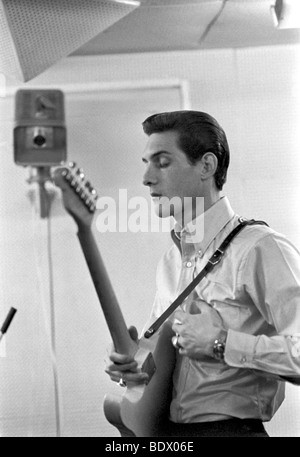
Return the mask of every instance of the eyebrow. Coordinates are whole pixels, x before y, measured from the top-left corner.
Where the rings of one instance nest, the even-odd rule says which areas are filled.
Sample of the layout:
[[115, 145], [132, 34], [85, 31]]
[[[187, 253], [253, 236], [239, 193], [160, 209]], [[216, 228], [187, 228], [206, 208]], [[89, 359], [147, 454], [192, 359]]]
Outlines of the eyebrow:
[[[159, 150], [161, 151], [158, 151], [154, 153], [150, 156], [150, 160], [157, 159], [160, 155], [164, 154], [168, 155], [172, 155], [172, 153], [168, 151], [163, 150]], [[142, 160], [144, 163], [148, 163], [148, 160], [144, 157], [142, 157]]]

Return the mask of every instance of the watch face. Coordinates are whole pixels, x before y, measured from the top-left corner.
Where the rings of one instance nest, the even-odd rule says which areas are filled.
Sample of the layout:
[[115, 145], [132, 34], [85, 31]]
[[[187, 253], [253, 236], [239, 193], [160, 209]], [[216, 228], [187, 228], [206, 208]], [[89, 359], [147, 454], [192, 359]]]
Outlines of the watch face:
[[216, 340], [214, 344], [213, 351], [214, 357], [219, 360], [220, 360], [224, 359], [225, 345], [224, 343], [218, 340]]

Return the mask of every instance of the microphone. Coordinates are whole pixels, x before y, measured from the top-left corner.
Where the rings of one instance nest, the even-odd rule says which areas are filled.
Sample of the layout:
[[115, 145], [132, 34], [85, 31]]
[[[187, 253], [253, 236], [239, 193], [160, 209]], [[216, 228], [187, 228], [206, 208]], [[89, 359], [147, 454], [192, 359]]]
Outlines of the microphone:
[[45, 89], [21, 89], [17, 91], [15, 99], [15, 123], [13, 135], [14, 137], [14, 160], [17, 165], [25, 166], [43, 167], [60, 166], [65, 162], [67, 151], [67, 140], [65, 120], [64, 97], [64, 93], [60, 90], [53, 89], [49, 90]]

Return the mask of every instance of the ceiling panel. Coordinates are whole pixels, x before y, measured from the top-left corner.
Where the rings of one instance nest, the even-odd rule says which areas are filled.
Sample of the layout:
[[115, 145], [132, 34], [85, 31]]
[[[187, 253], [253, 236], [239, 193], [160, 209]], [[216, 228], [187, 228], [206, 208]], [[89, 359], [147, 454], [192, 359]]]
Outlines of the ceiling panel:
[[98, 35], [72, 54], [75, 55], [89, 55], [160, 51], [242, 47], [265, 46], [296, 43], [300, 42], [300, 29], [276, 29], [273, 23], [269, 7], [274, 4], [276, 0], [160, 0], [141, 0], [141, 6], [119, 21]]

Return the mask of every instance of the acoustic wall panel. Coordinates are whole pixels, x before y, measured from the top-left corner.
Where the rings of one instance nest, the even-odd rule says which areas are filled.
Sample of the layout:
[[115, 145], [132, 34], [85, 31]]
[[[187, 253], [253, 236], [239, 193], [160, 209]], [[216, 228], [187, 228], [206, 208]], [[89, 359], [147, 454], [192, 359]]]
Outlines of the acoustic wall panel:
[[4, 8], [3, 2], [0, 1], [0, 56], [0, 71], [6, 75], [10, 75], [14, 76], [18, 80], [22, 80], [23, 78], [22, 72], [18, 58], [17, 54], [8, 24]]
[[128, 14], [138, 6], [138, 2], [126, 4], [105, 0], [0, 0], [0, 23], [1, 29], [0, 34], [0, 72], [13, 77], [18, 80], [27, 81], [33, 78], [61, 59], [74, 51], [117, 21]]

